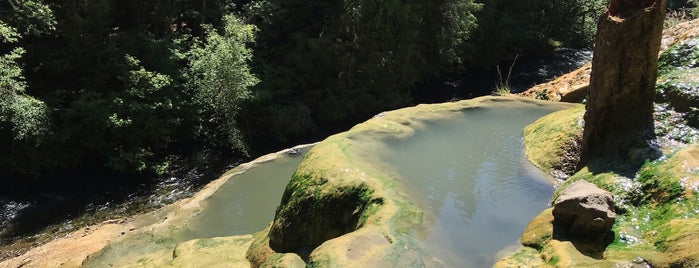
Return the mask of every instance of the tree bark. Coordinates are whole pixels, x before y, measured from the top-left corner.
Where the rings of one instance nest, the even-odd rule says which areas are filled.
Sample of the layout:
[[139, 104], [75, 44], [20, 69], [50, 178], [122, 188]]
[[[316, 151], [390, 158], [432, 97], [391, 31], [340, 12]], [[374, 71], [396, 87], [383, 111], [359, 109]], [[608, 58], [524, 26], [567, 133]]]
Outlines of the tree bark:
[[652, 114], [655, 88], [657, 75], [658, 55], [660, 47], [666, 2], [665, 0], [611, 0], [607, 12], [602, 15], [598, 21], [598, 27], [592, 63], [591, 82], [586, 105], [585, 122], [581, 154], [581, 165], [594, 158], [624, 154], [639, 143], [654, 138]]

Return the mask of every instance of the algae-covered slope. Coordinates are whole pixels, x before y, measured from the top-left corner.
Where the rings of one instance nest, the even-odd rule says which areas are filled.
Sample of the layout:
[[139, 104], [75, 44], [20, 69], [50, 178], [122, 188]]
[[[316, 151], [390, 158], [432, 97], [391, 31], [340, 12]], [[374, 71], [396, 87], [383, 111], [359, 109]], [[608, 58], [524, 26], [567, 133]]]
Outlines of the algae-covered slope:
[[554, 233], [553, 220], [550, 209], [544, 211], [531, 222], [521, 237], [521, 242], [526, 248], [500, 262], [496, 266], [507, 267], [527, 264], [535, 261], [543, 265], [558, 267], [583, 266], [606, 267], [624, 267], [635, 264], [647, 264], [653, 267], [699, 267], [699, 145], [692, 145], [658, 160], [649, 162], [642, 166], [635, 176], [625, 174], [624, 162], [599, 162], [593, 163], [572, 176], [559, 188], [559, 192], [577, 180], [585, 180], [613, 193], [615, 197], [615, 209], [618, 214], [617, 220], [613, 227], [615, 239], [607, 248], [602, 256], [589, 256], [580, 252], [576, 245]]
[[[666, 155], [660, 159], [643, 163], [645, 159], [654, 158], [655, 150], [649, 149], [632, 150], [628, 155], [594, 161], [567, 179], [557, 192], [561, 191], [577, 180], [585, 180], [613, 193], [615, 197], [617, 220], [613, 227], [615, 235], [614, 241], [601, 256], [589, 256], [582, 253], [576, 245], [554, 233], [551, 210], [545, 210], [531, 222], [521, 237], [521, 242], [526, 248], [502, 260], [495, 266], [510, 267], [536, 263], [542, 266], [562, 267], [577, 266], [612, 267], [649, 264], [653, 267], [699, 267], [699, 151], [699, 145], [691, 143], [696, 141], [696, 129], [687, 125], [681, 114], [674, 116], [666, 116], [670, 111], [655, 114], [657, 131]], [[540, 119], [525, 129], [524, 138], [527, 157], [539, 167], [554, 174], [561, 174], [567, 160], [576, 154], [575, 141], [582, 131], [581, 119], [584, 111], [580, 107], [553, 113]]]

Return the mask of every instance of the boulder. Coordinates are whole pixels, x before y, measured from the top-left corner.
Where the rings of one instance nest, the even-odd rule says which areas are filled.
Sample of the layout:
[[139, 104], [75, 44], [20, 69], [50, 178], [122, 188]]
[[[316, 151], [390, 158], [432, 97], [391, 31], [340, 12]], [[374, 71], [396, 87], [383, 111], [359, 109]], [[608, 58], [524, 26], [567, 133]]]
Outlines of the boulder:
[[561, 228], [562, 233], [569, 237], [590, 238], [602, 238], [606, 237], [615, 221], [616, 215], [614, 211], [614, 206], [613, 195], [609, 192], [599, 188], [595, 185], [586, 181], [582, 180], [573, 183], [569, 187], [562, 191], [554, 203], [553, 215], [555, 226]]

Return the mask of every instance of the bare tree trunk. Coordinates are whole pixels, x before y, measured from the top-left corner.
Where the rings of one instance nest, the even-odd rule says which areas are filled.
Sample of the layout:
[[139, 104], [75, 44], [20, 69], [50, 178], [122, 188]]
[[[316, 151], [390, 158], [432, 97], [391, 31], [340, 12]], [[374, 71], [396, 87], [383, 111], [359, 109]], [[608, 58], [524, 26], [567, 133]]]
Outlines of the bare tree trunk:
[[658, 55], [660, 47], [666, 2], [665, 0], [611, 0], [607, 11], [599, 19], [592, 64], [591, 82], [587, 100], [581, 158], [582, 165], [596, 157], [624, 154], [638, 143], [653, 138], [653, 100], [657, 75]]

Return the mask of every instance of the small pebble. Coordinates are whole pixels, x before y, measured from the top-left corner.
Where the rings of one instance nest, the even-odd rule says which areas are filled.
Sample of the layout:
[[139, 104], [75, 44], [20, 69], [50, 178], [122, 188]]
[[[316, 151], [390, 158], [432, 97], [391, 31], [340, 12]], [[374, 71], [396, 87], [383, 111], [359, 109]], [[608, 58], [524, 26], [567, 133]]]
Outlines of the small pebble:
[[296, 148], [292, 148], [294, 149], [290, 149], [287, 154], [291, 156], [297, 156], [301, 154], [301, 150]]

